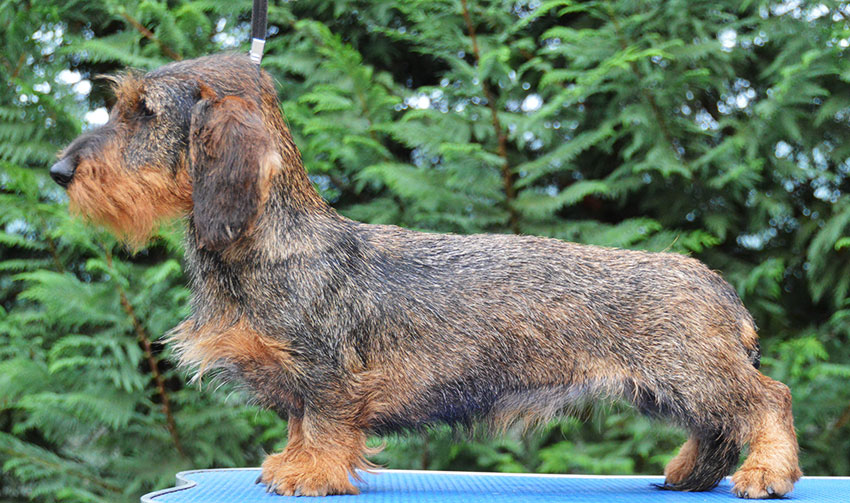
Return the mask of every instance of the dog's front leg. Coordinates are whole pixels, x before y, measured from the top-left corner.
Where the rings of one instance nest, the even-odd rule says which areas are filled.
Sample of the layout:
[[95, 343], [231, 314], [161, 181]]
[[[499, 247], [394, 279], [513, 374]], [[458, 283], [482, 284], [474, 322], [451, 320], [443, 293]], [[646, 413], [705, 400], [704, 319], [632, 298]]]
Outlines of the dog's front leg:
[[332, 494], [358, 494], [359, 490], [352, 483], [349, 477], [358, 478], [355, 468], [366, 468], [370, 466], [364, 457], [366, 450], [366, 435], [362, 430], [341, 419], [321, 417], [307, 410], [299, 418], [290, 413], [288, 443], [282, 452], [269, 455], [262, 465], [262, 472], [259, 481], [267, 485], [267, 491], [285, 495], [321, 496]]

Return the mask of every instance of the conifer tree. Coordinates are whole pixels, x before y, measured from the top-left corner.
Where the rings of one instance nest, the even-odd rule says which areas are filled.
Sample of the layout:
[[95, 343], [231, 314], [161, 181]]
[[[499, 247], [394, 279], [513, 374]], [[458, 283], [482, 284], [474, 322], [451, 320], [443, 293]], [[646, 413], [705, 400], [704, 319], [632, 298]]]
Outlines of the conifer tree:
[[[265, 67], [276, 79], [285, 114], [316, 188], [339, 211], [350, 218], [435, 232], [536, 234], [591, 244], [691, 254], [721, 272], [736, 288], [761, 328], [764, 372], [791, 385], [806, 474], [850, 475], [850, 237], [850, 95], [845, 91], [850, 77], [850, 5], [843, 2], [746, 2], [696, 0], [502, 1], [467, 0], [409, 1], [303, 0], [271, 4]], [[46, 176], [56, 151], [99, 118], [112, 99], [98, 75], [131, 67], [146, 71], [171, 61], [227, 50], [247, 51], [251, 2], [97, 0], [86, 2], [0, 2], [3, 50], [0, 61], [0, 499], [14, 501], [136, 501], [140, 493], [172, 484], [176, 470], [254, 465], [285, 442], [285, 421], [247, 404], [240, 389], [210, 381], [194, 387], [175, 366], [159, 338], [187, 314], [188, 291], [181, 267], [181, 222], [164, 226], [148, 246], [135, 254], [101, 230], [68, 216], [66, 194]], [[534, 433], [460, 439], [447, 429], [391, 438], [376, 460], [390, 467], [586, 473], [659, 473], [683, 439], [681, 431], [644, 419], [620, 403], [583, 409]]]

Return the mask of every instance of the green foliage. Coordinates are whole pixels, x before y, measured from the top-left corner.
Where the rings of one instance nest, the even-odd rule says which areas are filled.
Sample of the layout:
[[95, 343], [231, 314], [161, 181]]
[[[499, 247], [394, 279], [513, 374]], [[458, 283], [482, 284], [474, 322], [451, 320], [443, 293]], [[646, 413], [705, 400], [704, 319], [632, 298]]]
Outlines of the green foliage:
[[[850, 5], [840, 2], [630, 1], [302, 1], [270, 6], [270, 37], [263, 65], [277, 79], [283, 108], [309, 172], [321, 193], [343, 214], [359, 220], [441, 232], [519, 232], [601, 245], [691, 253], [721, 272], [735, 286], [761, 327], [764, 372], [791, 385], [805, 473], [850, 475], [850, 219], [850, 113], [848, 48]], [[134, 501], [140, 493], [170, 484], [180, 469], [254, 465], [285, 442], [285, 423], [273, 415], [245, 404], [238, 390], [212, 382], [190, 387], [158, 339], [187, 314], [187, 291], [181, 269], [180, 226], [164, 227], [148, 247], [132, 255], [105, 233], [68, 216], [65, 193], [49, 180], [46, 170], [58, 149], [87, 127], [85, 113], [111, 102], [105, 85], [93, 77], [130, 66], [142, 69], [223, 50], [247, 50], [250, 2], [172, 1], [0, 2], [3, 51], [0, 64], [0, 500]], [[459, 437], [448, 429], [392, 438], [376, 460], [390, 467], [592, 473], [659, 473], [684, 437], [680, 431], [641, 418], [625, 406], [588, 408], [530, 434], [513, 429], [500, 438]]]

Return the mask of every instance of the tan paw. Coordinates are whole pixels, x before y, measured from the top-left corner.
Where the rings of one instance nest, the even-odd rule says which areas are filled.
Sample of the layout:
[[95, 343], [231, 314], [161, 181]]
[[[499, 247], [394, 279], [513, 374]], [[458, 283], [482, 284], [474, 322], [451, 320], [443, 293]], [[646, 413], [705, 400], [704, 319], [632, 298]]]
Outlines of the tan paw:
[[733, 488], [733, 493], [740, 498], [754, 499], [777, 498], [792, 492], [794, 483], [800, 478], [801, 474], [798, 469], [791, 473], [783, 473], [763, 467], [753, 467], [751, 468], [742, 468], [732, 476]]
[[323, 496], [335, 494], [359, 494], [359, 490], [349, 480], [348, 471], [345, 467], [331, 466], [319, 459], [306, 453], [294, 456], [285, 451], [281, 453], [268, 456], [262, 465], [262, 472], [256, 483], [266, 484], [266, 491], [288, 496], [298, 495], [305, 496]]

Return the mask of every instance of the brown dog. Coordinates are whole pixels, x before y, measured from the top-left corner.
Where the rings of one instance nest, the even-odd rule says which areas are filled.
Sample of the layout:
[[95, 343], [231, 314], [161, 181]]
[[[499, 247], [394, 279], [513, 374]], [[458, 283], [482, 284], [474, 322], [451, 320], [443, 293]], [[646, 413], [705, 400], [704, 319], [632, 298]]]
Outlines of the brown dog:
[[695, 491], [711, 489], [736, 465], [743, 444], [750, 444], [750, 456], [733, 478], [735, 494], [753, 499], [787, 494], [800, 476], [789, 388], [757, 372], [759, 349], [753, 321], [730, 285], [696, 260], [678, 255], [599, 248], [528, 236], [429, 234], [350, 221], [336, 214], [315, 192], [282, 117], [272, 79], [241, 55], [219, 55], [169, 64], [145, 75], [129, 74], [115, 79], [117, 102], [106, 125], [77, 139], [62, 152], [50, 175], [67, 189], [73, 210], [109, 227], [132, 244], [143, 244], [160, 218], [188, 216], [186, 263], [192, 279], [193, 314], [171, 333], [184, 361], [202, 371], [216, 366], [247, 385], [261, 402], [289, 419], [288, 447], [263, 462], [261, 481], [279, 494], [317, 495], [358, 492], [348, 478], [369, 464], [365, 459], [367, 434], [418, 428], [436, 423], [465, 424], [480, 420], [496, 426], [547, 419], [581, 395], [620, 395], [649, 415], [671, 419], [690, 431], [691, 436], [665, 470], [667, 489]]

